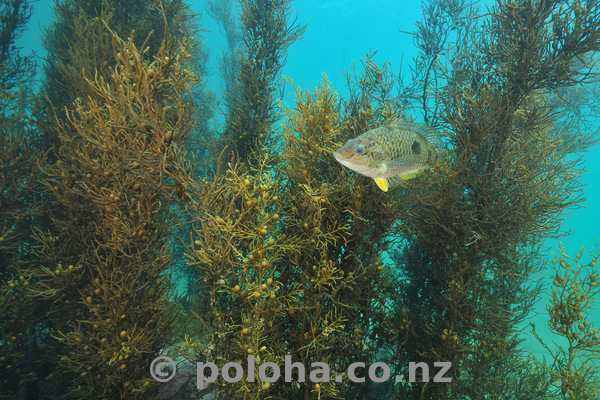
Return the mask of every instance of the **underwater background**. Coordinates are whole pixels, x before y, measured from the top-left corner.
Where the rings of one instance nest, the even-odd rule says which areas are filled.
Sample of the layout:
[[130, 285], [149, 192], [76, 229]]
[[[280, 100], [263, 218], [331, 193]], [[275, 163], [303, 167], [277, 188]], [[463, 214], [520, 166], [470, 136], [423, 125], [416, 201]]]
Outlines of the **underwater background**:
[[[308, 23], [308, 28], [302, 39], [289, 49], [287, 65], [283, 69], [283, 75], [292, 79], [301, 87], [311, 87], [317, 84], [325, 72], [335, 88], [342, 93], [346, 90], [343, 73], [370, 51], [377, 51], [376, 59], [381, 62], [389, 62], [397, 74], [402, 70], [405, 74], [417, 52], [411, 37], [400, 31], [411, 32], [422, 14], [421, 3], [405, 1], [315, 1], [294, 1], [293, 8], [299, 20]], [[581, 180], [586, 186], [584, 207], [571, 212], [562, 225], [573, 233], [560, 239], [569, 254], [584, 248], [590, 249], [597, 245], [598, 236], [597, 229], [600, 223], [600, 214], [597, 209], [600, 202], [599, 185], [595, 183], [600, 163], [600, 149], [594, 145], [585, 156], [585, 173]], [[206, 12], [207, 6], [205, 2], [195, 1], [189, 4], [193, 11], [201, 14], [200, 23], [207, 31], [202, 34], [207, 47], [213, 51], [208, 63], [211, 73], [207, 79], [209, 89], [220, 92], [220, 80], [216, 71], [218, 52], [227, 45], [214, 21]], [[41, 63], [46, 54], [41, 44], [41, 37], [52, 16], [52, 2], [34, 2], [34, 11], [27, 28], [16, 44], [23, 48], [25, 53], [35, 52]], [[477, 4], [483, 8], [494, 5], [494, 1], [481, 1]], [[547, 245], [555, 249], [558, 243], [552, 242]], [[215, 115], [217, 120], [223, 116]]]
[[[310, 1], [277, 1], [209, 2], [142, 1], [42, 1], [3, 1], [2, 12], [31, 5], [32, 14], [14, 44], [37, 66], [28, 80], [3, 80], [3, 91], [19, 93], [2, 104], [3, 140], [3, 175], [2, 242], [21, 229], [17, 246], [2, 249], [2, 285], [0, 398], [190, 398], [234, 398], [599, 399], [599, 311], [593, 307], [600, 212], [598, 128], [595, 75], [581, 85], [576, 81], [589, 70], [596, 72], [600, 7], [596, 1], [479, 1], [475, 12], [468, 1]], [[447, 134], [448, 147], [471, 154], [433, 169], [393, 194], [380, 193], [371, 181], [337, 164], [331, 154], [349, 139], [398, 118], [431, 124]], [[195, 361], [242, 362], [246, 353], [282, 365], [284, 353], [308, 361], [326, 362], [341, 372], [351, 361], [387, 361], [396, 373], [405, 372], [409, 361], [453, 361], [452, 383], [284, 384], [218, 381], [207, 390], [197, 390], [193, 367]], [[490, 44], [470, 50], [467, 36], [487, 29], [492, 43], [508, 25], [528, 39], [546, 28], [546, 45], [519, 48], [520, 54], [535, 53], [524, 79], [536, 83], [511, 85], [512, 69], [526, 68]], [[510, 132], [528, 132], [513, 143], [506, 137], [504, 148], [489, 139], [489, 149], [470, 148], [466, 136], [486, 138], [485, 128], [510, 108]], [[506, 170], [507, 177], [489, 179], [490, 211], [475, 216], [465, 209], [478, 201], [461, 198], [484, 171]], [[167, 354], [178, 362], [178, 378], [166, 384], [155, 382], [148, 372], [153, 358]], [[471, 217], [501, 228], [483, 227], [481, 235], [439, 232], [444, 224], [469, 223]], [[104, 127], [102, 120], [133, 131], [147, 127], [157, 134], [142, 141]], [[143, 229], [116, 226], [132, 211], [148, 219]], [[42, 138], [41, 143], [10, 145], [11, 131]], [[27, 177], [10, 190], [9, 175], [16, 164], [38, 183]], [[492, 236], [488, 230], [503, 231], [475, 256], [469, 244]], [[449, 30], [444, 49], [433, 58], [426, 48]], [[487, 7], [512, 20], [485, 26]], [[136, 92], [144, 79], [156, 79], [155, 94]], [[551, 238], [554, 217], [566, 217], [559, 227], [570, 235]], [[36, 154], [37, 165], [21, 167], [26, 147]], [[139, 194], [138, 206], [105, 206]], [[260, 43], [279, 43], [281, 50], [262, 56]], [[515, 178], [508, 165], [532, 171], [526, 178]], [[485, 158], [499, 148], [510, 153], [499, 161]], [[495, 101], [517, 90], [519, 103]], [[9, 222], [20, 213], [14, 203], [23, 206], [26, 223]], [[423, 210], [439, 201], [444, 216]], [[432, 87], [425, 104], [420, 100], [423, 83]], [[123, 245], [122, 237], [128, 232], [141, 243]], [[546, 104], [556, 105], [557, 116], [544, 115]], [[438, 68], [436, 84], [423, 70]], [[586, 248], [581, 262], [566, 258]], [[517, 203], [527, 189], [530, 206]], [[401, 75], [403, 86], [385, 87]], [[118, 197], [106, 189], [128, 187]], [[554, 181], [546, 193], [541, 177]], [[134, 45], [129, 41], [130, 25], [135, 28]], [[270, 25], [260, 18], [278, 15]], [[237, 56], [254, 61], [240, 66]], [[502, 70], [510, 78], [492, 78]], [[531, 322], [545, 346], [532, 333]], [[571, 194], [587, 200], [574, 203]], [[455, 222], [444, 219], [456, 211]], [[503, 217], [502, 206], [514, 217]], [[267, 57], [279, 59], [267, 67]], [[536, 198], [550, 199], [540, 206]]]

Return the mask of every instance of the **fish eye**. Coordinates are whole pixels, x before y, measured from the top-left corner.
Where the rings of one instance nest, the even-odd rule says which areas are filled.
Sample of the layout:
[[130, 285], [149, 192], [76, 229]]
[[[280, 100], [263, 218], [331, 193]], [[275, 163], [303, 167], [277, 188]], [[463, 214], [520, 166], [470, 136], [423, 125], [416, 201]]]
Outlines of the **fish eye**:
[[364, 146], [361, 144], [360, 144], [356, 147], [355, 152], [355, 154], [359, 156], [363, 155], [365, 150]]

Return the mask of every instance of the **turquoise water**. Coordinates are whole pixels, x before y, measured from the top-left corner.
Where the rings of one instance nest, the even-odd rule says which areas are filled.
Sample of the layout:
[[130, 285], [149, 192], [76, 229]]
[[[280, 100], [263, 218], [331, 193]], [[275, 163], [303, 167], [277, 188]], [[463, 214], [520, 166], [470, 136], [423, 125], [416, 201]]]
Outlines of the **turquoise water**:
[[[314, 88], [322, 79], [322, 74], [326, 74], [332, 85], [342, 96], [346, 94], [344, 73], [368, 53], [376, 50], [375, 60], [379, 62], [389, 62], [396, 73], [403, 72], [409, 80], [409, 67], [416, 52], [412, 38], [401, 31], [412, 31], [421, 14], [419, 3], [410, 1], [329, 1], [306, 0], [293, 3], [292, 8], [296, 11], [299, 23], [309, 25], [302, 40], [292, 45], [282, 75], [291, 79], [301, 88]], [[600, 234], [600, 186], [597, 181], [600, 176], [600, 146], [596, 146], [584, 155], [586, 172], [582, 180], [586, 186], [584, 196], [587, 200], [580, 209], [571, 210], [562, 227], [572, 232], [569, 236], [547, 242], [548, 251], [545, 255], [550, 258], [559, 242], [563, 243], [567, 254], [573, 255], [584, 247], [589, 250], [597, 245]], [[34, 4], [34, 13], [29, 25], [30, 29], [20, 38], [18, 45], [23, 47], [25, 53], [34, 51], [41, 67], [45, 54], [40, 43], [40, 36], [51, 19], [51, 1], [40, 1]], [[209, 87], [216, 92], [221, 92], [221, 84], [217, 71], [216, 60], [225, 42], [217, 27], [205, 11], [205, 2], [198, 1], [193, 4], [194, 10], [203, 13], [200, 22], [207, 31], [203, 33], [206, 46], [211, 49], [209, 64], [212, 74], [208, 79]], [[531, 317], [543, 337], [551, 338], [546, 329], [545, 303], [546, 293]], [[528, 340], [525, 345], [537, 355], [541, 355], [541, 349], [535, 340]], [[600, 312], [596, 312], [595, 321], [600, 322]], [[418, 122], [422, 122], [420, 115], [413, 115]], [[287, 85], [287, 93], [291, 93], [291, 87]], [[222, 116], [216, 116], [217, 124]], [[530, 331], [526, 327], [524, 335]], [[292, 100], [288, 94], [285, 99]], [[481, 2], [482, 7], [487, 3]]]

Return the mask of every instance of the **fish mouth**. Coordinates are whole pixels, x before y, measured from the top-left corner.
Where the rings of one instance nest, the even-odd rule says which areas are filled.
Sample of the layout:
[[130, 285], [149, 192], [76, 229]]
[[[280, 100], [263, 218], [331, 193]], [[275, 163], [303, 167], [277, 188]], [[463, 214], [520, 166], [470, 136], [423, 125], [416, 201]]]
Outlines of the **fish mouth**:
[[334, 153], [334, 155], [335, 159], [341, 164], [349, 168], [354, 170], [356, 166], [356, 165], [343, 156], [340, 150], [339, 150]]
[[369, 171], [370, 171], [369, 167], [368, 167], [364, 165], [355, 163], [347, 159], [341, 155], [336, 152], [334, 155], [337, 161], [344, 166], [351, 170], [366, 176], [370, 176]]
[[333, 154], [335, 158], [338, 162], [342, 163], [343, 159], [341, 155], [339, 150], [337, 151]]

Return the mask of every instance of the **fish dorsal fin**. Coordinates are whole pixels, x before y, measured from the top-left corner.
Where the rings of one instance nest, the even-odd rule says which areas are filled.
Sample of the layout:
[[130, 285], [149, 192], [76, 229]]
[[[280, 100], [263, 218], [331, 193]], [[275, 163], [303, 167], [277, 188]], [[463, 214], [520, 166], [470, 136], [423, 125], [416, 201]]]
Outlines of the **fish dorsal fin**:
[[428, 125], [424, 124], [408, 123], [405, 122], [396, 124], [398, 127], [412, 130], [416, 132], [422, 136], [431, 143], [438, 152], [445, 151], [446, 148], [441, 135], [436, 129]]
[[389, 188], [388, 182], [386, 178], [373, 178], [378, 187], [385, 192], [387, 192]]

